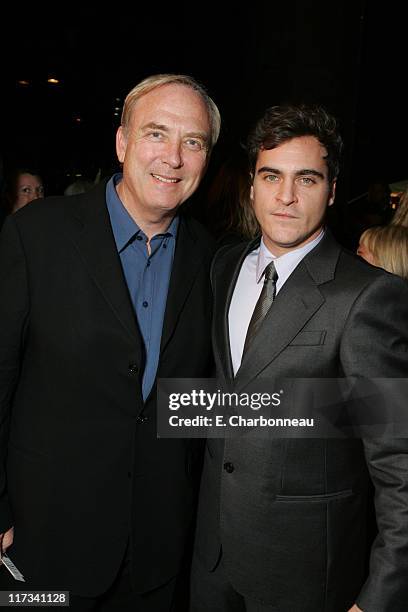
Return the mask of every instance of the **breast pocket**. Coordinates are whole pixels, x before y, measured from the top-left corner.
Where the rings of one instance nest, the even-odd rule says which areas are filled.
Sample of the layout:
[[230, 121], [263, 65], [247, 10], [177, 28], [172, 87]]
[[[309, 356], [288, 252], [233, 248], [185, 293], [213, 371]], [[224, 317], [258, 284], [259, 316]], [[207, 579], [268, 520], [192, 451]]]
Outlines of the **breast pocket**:
[[276, 502], [285, 502], [289, 503], [298, 502], [325, 502], [338, 500], [350, 497], [353, 495], [352, 489], [347, 489], [339, 491], [325, 494], [315, 495], [276, 495]]
[[326, 333], [326, 329], [321, 331], [302, 331], [290, 342], [289, 346], [310, 346], [323, 345], [325, 341]]

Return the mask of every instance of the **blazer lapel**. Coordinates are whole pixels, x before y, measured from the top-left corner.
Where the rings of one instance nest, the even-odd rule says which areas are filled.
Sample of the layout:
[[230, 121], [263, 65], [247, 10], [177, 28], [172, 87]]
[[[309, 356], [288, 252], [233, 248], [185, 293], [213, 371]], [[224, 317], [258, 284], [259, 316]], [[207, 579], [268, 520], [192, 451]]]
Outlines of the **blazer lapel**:
[[197, 239], [187, 219], [181, 214], [178, 231], [175, 251], [166, 305], [161, 342], [161, 352], [163, 352], [171, 338], [184, 304], [190, 292], [195, 279], [200, 267], [203, 257], [202, 246], [200, 249], [197, 240]]
[[223, 373], [226, 380], [232, 380], [234, 377], [230, 347], [229, 328], [229, 322], [228, 318], [230, 305], [233, 294], [242, 264], [246, 256], [259, 245], [260, 237], [248, 243], [238, 245], [230, 248], [217, 265], [217, 275], [213, 282], [213, 287], [215, 303], [215, 314], [213, 330], [213, 341], [214, 349], [222, 366]]
[[324, 298], [319, 289], [318, 285], [333, 279], [340, 250], [337, 244], [328, 232], [319, 245], [302, 260], [279, 292], [270, 310], [266, 316], [256, 336], [245, 355], [236, 376], [237, 389], [241, 388], [256, 377], [262, 376], [262, 371], [285, 349], [324, 302]]
[[125, 330], [137, 343], [141, 347], [141, 338], [136, 319], [124, 276], [120, 259], [115, 242], [105, 201], [105, 195], [106, 181], [84, 196], [79, 196], [76, 202], [72, 202], [74, 217], [72, 239], [85, 265], [104, 298]]
[[261, 325], [258, 333], [251, 344], [244, 357], [236, 376], [236, 382], [238, 386], [248, 382], [255, 377], [260, 376], [262, 371], [293, 339], [321, 305], [324, 299], [305, 268], [302, 261], [279, 292], [272, 306]]

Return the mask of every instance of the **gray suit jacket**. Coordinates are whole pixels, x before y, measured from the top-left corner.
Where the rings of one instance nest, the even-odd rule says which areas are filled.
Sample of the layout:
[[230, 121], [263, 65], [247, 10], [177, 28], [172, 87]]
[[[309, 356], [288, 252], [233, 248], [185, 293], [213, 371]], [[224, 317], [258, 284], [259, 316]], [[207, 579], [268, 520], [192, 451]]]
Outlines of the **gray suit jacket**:
[[[226, 571], [233, 586], [241, 594], [276, 606], [277, 612], [345, 612], [356, 600], [364, 612], [401, 612], [408, 607], [408, 439], [267, 439], [245, 438], [208, 441], [202, 481], [195, 551], [210, 571], [216, 566], [222, 548]], [[281, 289], [258, 334], [244, 358], [235, 380], [238, 388], [258, 378], [406, 377], [408, 370], [408, 288], [404, 281], [369, 265], [342, 249], [327, 232], [322, 241], [301, 262]], [[225, 248], [216, 255], [212, 270], [215, 311], [213, 337], [218, 374], [227, 380], [233, 377], [228, 334], [228, 312], [237, 276], [246, 255], [256, 247], [256, 242]], [[378, 532], [374, 540], [367, 527], [370, 510], [373, 506], [372, 484], [375, 488], [375, 508]]]

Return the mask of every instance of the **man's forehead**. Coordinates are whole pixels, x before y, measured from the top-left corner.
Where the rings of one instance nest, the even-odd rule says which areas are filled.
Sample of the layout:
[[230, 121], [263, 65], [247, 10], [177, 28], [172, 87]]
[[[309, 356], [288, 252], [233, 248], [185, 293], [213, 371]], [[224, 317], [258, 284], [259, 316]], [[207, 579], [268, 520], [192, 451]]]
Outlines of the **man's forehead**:
[[302, 136], [288, 140], [271, 149], [263, 148], [258, 152], [257, 163], [257, 168], [266, 165], [274, 164], [274, 167], [280, 167], [295, 170], [299, 170], [305, 168], [315, 168], [321, 171], [327, 171], [327, 162], [326, 158], [327, 154], [326, 148], [313, 136]]
[[131, 121], [135, 123], [141, 124], [152, 122], [157, 124], [170, 125], [175, 122], [184, 123], [192, 122], [200, 124], [205, 129], [209, 130], [209, 119], [208, 110], [201, 96], [191, 88], [181, 84], [168, 84], [157, 88], [147, 93], [135, 102], [132, 112]]

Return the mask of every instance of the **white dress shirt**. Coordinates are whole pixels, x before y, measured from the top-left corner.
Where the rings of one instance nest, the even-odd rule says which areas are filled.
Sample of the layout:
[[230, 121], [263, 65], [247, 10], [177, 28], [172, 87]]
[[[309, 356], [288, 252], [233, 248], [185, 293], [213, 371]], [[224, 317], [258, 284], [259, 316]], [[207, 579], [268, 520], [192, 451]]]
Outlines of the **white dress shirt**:
[[229, 310], [229, 326], [230, 346], [234, 375], [234, 377], [241, 364], [244, 344], [250, 320], [263, 286], [263, 275], [266, 267], [273, 259], [278, 277], [276, 288], [276, 295], [301, 261], [323, 238], [324, 229], [316, 238], [306, 244], [279, 257], [275, 257], [267, 248], [262, 238], [259, 247], [247, 255], [240, 270], [233, 294]]

